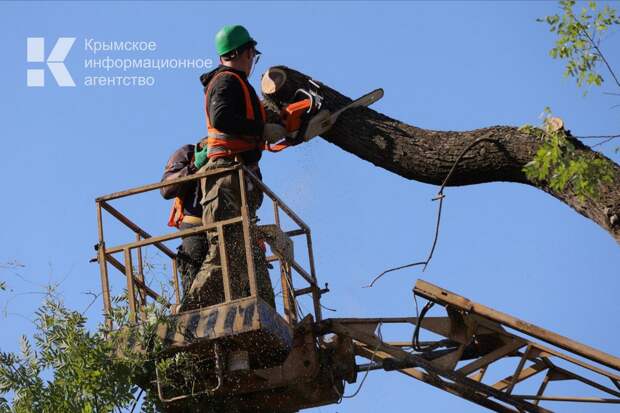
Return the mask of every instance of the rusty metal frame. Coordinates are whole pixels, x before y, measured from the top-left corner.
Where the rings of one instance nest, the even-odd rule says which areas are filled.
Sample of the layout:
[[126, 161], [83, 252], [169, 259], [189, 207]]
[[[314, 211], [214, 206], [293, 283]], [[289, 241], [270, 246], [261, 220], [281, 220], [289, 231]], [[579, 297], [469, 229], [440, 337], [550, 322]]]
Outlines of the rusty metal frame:
[[[284, 314], [286, 319], [293, 325], [297, 323], [298, 319], [297, 315], [298, 311], [297, 304], [295, 298], [295, 293], [290, 266], [283, 260], [277, 259], [279, 263], [280, 276], [282, 288], [282, 294]], [[272, 200], [274, 212], [274, 220], [277, 227], [281, 228], [279, 209], [277, 201]]]
[[[300, 228], [282, 233], [289, 237], [305, 235], [308, 250], [309, 272], [293, 259], [275, 255], [270, 257], [270, 261], [279, 261], [284, 302], [285, 319], [293, 326], [298, 322], [296, 297], [302, 294], [311, 294], [314, 306], [314, 315], [316, 320], [321, 320], [320, 296], [325, 291], [318, 288], [309, 226], [250, 170], [241, 164], [233, 166], [206, 171], [189, 176], [168, 181], [150, 184], [102, 196], [96, 199], [98, 228], [97, 256], [95, 260], [99, 262], [105, 320], [108, 328], [113, 328], [111, 316], [111, 301], [108, 270], [108, 263], [125, 275], [127, 282], [127, 300], [129, 308], [129, 317], [131, 322], [138, 322], [138, 313], [144, 318], [144, 307], [147, 303], [147, 296], [170, 307], [180, 303], [179, 277], [175, 259], [177, 255], [163, 243], [165, 242], [214, 229], [218, 231], [220, 243], [219, 247], [222, 260], [225, 302], [233, 300], [230, 283], [229, 267], [223, 235], [225, 226], [239, 223], [242, 225], [250, 287], [250, 296], [258, 296], [251, 239], [254, 229], [249, 210], [246, 180], [250, 181], [272, 200], [276, 225], [281, 231], [280, 216], [280, 209]], [[215, 175], [237, 173], [240, 181], [241, 211], [240, 216], [206, 225], [162, 235], [153, 236], [111, 205], [111, 201], [148, 192], [172, 185], [193, 181]], [[142, 248], [151, 245], [158, 249], [172, 261], [172, 275], [175, 303], [168, 303], [162, 296], [147, 285], [144, 278]], [[104, 238], [103, 211], [105, 211], [135, 234], [135, 239], [131, 242], [108, 247]], [[299, 290], [293, 290], [292, 271], [294, 270], [308, 283], [309, 287]], [[124, 260], [123, 264], [113, 256], [117, 253], [122, 253]], [[132, 250], [136, 250], [135, 258], [137, 262], [134, 267]]]
[[[485, 306], [419, 279], [413, 293], [445, 308], [448, 317], [407, 317], [342, 319], [328, 319], [318, 325], [322, 333], [333, 333], [353, 339], [357, 355], [370, 360], [370, 364], [359, 366], [357, 370], [382, 368], [389, 371], [395, 370], [497, 412], [550, 412], [549, 408], [539, 406], [540, 402], [579, 402], [620, 404], [620, 359], [616, 357]], [[434, 342], [425, 342], [429, 349], [415, 348], [412, 342], [384, 342], [375, 332], [379, 324], [397, 323], [420, 327], [445, 338]], [[584, 385], [581, 390], [604, 393], [593, 397], [545, 395], [551, 381], [574, 380]], [[513, 373], [497, 381], [485, 382], [485, 374], [498, 360], [517, 359], [517, 364]], [[544, 377], [535, 395], [515, 393], [517, 386], [544, 372]], [[529, 338], [542, 340], [563, 351], [548, 347]], [[580, 371], [588, 371], [594, 379], [583, 376]], [[558, 366], [555, 360], [560, 360], [569, 367]], [[505, 328], [516, 330], [524, 335], [513, 334]], [[610, 379], [612, 387], [600, 383]]]
[[[278, 210], [282, 210], [299, 228], [299, 230], [288, 231], [287, 235], [292, 236], [305, 235], [308, 251], [308, 257], [310, 269], [310, 274], [298, 263], [294, 260], [286, 263], [291, 268], [295, 270], [305, 281], [309, 283], [310, 289], [307, 293], [311, 294], [313, 303], [315, 320], [320, 321], [322, 318], [320, 299], [322, 291], [318, 284], [316, 273], [312, 244], [310, 227], [266, 185], [251, 171], [244, 167], [243, 172], [250, 177], [253, 183], [265, 194], [271, 199], [274, 204], [274, 218], [278, 216], [276, 225], [281, 229]], [[283, 257], [274, 257], [276, 260], [283, 261]], [[288, 287], [282, 285], [283, 290]]]
[[419, 279], [415, 287], [414, 291], [417, 295], [446, 306], [450, 306], [469, 313], [479, 315], [492, 321], [506, 326], [544, 341], [548, 343], [595, 362], [620, 371], [620, 358], [614, 356], [580, 343], [558, 334], [490, 308], [427, 282]]

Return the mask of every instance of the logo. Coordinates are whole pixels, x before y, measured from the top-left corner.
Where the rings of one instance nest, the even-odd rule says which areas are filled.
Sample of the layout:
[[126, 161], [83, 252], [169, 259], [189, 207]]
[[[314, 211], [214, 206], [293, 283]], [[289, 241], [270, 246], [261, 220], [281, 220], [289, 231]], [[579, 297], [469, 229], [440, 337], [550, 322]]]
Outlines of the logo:
[[[56, 42], [46, 61], [45, 56], [45, 38], [41, 37], [27, 37], [27, 63], [46, 63], [56, 82], [61, 87], [75, 87], [75, 83], [65, 65], [64, 61], [75, 41], [74, 37], [60, 37]], [[45, 69], [27, 69], [27, 87], [43, 87], [45, 84]]]

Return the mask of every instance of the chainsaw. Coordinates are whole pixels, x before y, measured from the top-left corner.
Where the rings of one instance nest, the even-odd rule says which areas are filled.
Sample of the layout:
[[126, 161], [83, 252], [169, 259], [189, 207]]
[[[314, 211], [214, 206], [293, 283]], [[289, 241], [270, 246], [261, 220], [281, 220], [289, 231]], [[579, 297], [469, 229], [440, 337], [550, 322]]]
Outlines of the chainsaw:
[[382, 98], [384, 93], [381, 88], [375, 90], [355, 100], [332, 113], [326, 109], [321, 109], [323, 102], [323, 97], [319, 92], [320, 86], [312, 80], [309, 80], [310, 86], [308, 89], [299, 89], [295, 92], [294, 99], [295, 101], [284, 107], [281, 112], [281, 117], [288, 134], [285, 140], [291, 145], [296, 145], [300, 143], [305, 142], [327, 131], [336, 121], [342, 112], [354, 107], [367, 106]]

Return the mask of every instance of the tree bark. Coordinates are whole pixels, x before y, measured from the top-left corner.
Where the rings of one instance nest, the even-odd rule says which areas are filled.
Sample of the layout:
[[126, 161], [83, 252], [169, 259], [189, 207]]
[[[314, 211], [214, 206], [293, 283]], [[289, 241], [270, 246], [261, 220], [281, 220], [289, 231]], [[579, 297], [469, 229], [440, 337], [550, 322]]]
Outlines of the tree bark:
[[[529, 180], [523, 171], [524, 165], [533, 159], [541, 141], [511, 126], [494, 126], [463, 132], [426, 130], [399, 121], [369, 108], [354, 108], [344, 112], [331, 129], [322, 135], [324, 139], [361, 158], [405, 178], [430, 184], [441, 185], [462, 152], [477, 139], [486, 139], [469, 149], [457, 164], [446, 186], [459, 186], [503, 181], [525, 184], [543, 190], [571, 207], [582, 215], [592, 220], [611, 234], [620, 244], [620, 166], [597, 152], [593, 151], [576, 139], [570, 138], [579, 153], [589, 157], [604, 158], [613, 165], [614, 175], [612, 184], [600, 185], [598, 197], [581, 202], [568, 187], [562, 191], [554, 191], [544, 182], [534, 182]], [[298, 88], [308, 88], [309, 76], [284, 66], [271, 67], [263, 76], [262, 88], [266, 106], [271, 117], [275, 116], [283, 105], [293, 100], [293, 95]], [[321, 87], [321, 93], [324, 98], [323, 107], [335, 111], [352, 100], [326, 85], [315, 80]], [[376, 85], [370, 85], [364, 92]]]

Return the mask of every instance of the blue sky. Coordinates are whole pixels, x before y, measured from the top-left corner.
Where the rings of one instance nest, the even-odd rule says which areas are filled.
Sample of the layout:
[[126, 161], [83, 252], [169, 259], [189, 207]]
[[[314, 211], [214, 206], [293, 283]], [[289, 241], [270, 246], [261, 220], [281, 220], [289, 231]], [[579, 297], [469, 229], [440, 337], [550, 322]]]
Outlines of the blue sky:
[[[200, 69], [123, 70], [86, 69], [84, 59], [106, 57], [84, 49], [85, 38], [103, 41], [154, 41], [158, 47], [152, 52], [110, 52], [112, 58], [216, 59], [212, 36], [223, 24], [243, 23], [258, 41], [263, 57], [251, 80], [257, 88], [260, 74], [271, 65], [284, 64], [304, 72], [353, 97], [382, 86], [386, 96], [373, 107], [390, 116], [419, 127], [440, 130], [467, 130], [491, 125], [536, 123], [546, 105], [562, 118], [575, 135], [618, 134], [618, 98], [602, 92], [617, 92], [609, 82], [584, 97], [573, 81], [562, 77], [563, 64], [548, 57], [554, 36], [535, 19], [558, 11], [556, 2], [246, 2], [0, 2], [0, 18], [3, 71], [0, 81], [0, 132], [3, 229], [0, 233], [0, 262], [17, 261], [25, 265], [17, 276], [8, 270], [0, 274], [13, 290], [0, 295], [2, 307], [0, 349], [16, 350], [19, 335], [33, 331], [29, 320], [41, 297], [34, 293], [50, 281], [58, 282], [68, 305], [83, 310], [92, 298], [83, 292], [99, 290], [98, 267], [88, 263], [97, 239], [95, 196], [159, 180], [167, 157], [180, 145], [198, 140], [205, 132]], [[430, 248], [435, 222], [434, 186], [409, 181], [373, 166], [319, 138], [280, 154], [266, 154], [262, 163], [264, 179], [312, 227], [319, 280], [331, 285], [323, 303], [338, 310], [333, 316], [383, 316], [415, 314], [411, 288], [419, 277], [498, 309], [616, 355], [619, 337], [619, 246], [606, 232], [543, 192], [522, 185], [502, 183], [447, 189], [439, 242], [432, 262], [426, 272], [410, 269], [388, 275], [372, 289], [361, 288], [383, 269], [423, 259]], [[325, 412], [395, 411], [416, 406], [420, 411], [477, 412], [481, 408], [394, 373], [371, 373], [358, 397], [315, 410]], [[43, 63], [26, 63], [26, 37], [45, 37], [47, 55], [58, 36], [78, 39], [64, 62], [78, 86], [60, 88], [47, 70], [45, 88], [26, 88], [26, 70], [45, 68]], [[119, 206], [151, 233], [164, 233], [169, 204], [155, 194]], [[84, 77], [125, 75], [154, 76], [153, 87], [84, 86]], [[620, 36], [612, 32], [602, 45], [613, 67], [620, 68]], [[100, 320], [100, 300], [87, 311], [93, 325]], [[129, 239], [115, 228], [107, 234], [113, 242]], [[610, 406], [587, 405], [588, 412], [613, 412]], [[601, 148], [617, 162], [613, 144]], [[111, 273], [117, 288], [123, 281], [119, 273]], [[584, 406], [565, 406], [565, 411], [583, 411]]]

